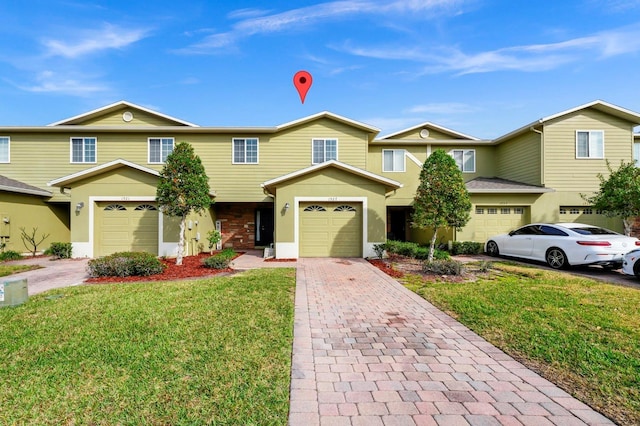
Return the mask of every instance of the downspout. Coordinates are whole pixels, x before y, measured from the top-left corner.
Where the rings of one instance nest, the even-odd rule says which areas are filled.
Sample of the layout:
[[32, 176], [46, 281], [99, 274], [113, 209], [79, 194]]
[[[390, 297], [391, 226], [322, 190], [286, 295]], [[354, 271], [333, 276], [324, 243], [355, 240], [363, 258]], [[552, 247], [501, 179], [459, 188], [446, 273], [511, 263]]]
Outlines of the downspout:
[[[545, 184], [545, 177], [544, 170], [545, 160], [544, 137], [544, 133], [541, 131], [536, 129], [532, 126], [531, 125], [530, 130], [540, 135], [540, 140], [541, 144], [540, 149], [540, 158], [541, 164], [540, 168], [541, 185], [544, 186]], [[539, 124], [542, 124], [542, 120], [539, 120]]]

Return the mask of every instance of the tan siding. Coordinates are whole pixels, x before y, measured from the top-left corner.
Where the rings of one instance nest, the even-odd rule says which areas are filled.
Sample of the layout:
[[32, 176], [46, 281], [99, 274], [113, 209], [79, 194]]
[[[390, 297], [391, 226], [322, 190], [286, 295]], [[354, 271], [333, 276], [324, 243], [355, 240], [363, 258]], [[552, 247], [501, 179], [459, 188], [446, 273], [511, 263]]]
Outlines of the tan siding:
[[532, 131], [520, 136], [514, 138], [499, 145], [496, 150], [497, 166], [497, 176], [501, 178], [532, 185], [541, 185], [541, 135]]
[[[124, 107], [124, 108], [96, 117], [91, 118], [82, 123], [82, 125], [115, 126], [164, 126], [177, 125], [176, 122], [162, 117], [129, 107]], [[126, 111], [133, 113], [133, 119], [129, 122], [124, 122], [122, 115]]]
[[599, 186], [598, 173], [608, 174], [605, 159], [576, 159], [576, 130], [604, 130], [604, 154], [614, 168], [618, 166], [621, 160], [632, 161], [633, 136], [631, 123], [592, 109], [587, 109], [559, 119], [545, 126], [545, 179], [546, 185], [557, 190], [582, 191], [589, 191], [596, 190]]
[[[407, 139], [423, 139], [425, 142], [430, 141], [441, 140], [458, 139], [462, 139], [462, 138], [454, 136], [453, 135], [436, 130], [428, 126], [419, 127], [397, 135], [395, 135], [388, 140]], [[429, 132], [428, 138], [422, 138], [420, 135], [421, 130], [426, 128]]]

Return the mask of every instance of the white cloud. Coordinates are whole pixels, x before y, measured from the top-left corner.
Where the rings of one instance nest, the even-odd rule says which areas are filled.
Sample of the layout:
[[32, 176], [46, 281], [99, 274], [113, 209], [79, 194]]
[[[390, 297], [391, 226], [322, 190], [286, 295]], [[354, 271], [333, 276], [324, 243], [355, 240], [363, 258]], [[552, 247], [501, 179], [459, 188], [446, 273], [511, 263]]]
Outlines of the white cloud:
[[69, 41], [64, 41], [56, 39], [46, 39], [41, 42], [47, 49], [47, 56], [60, 56], [68, 58], [75, 58], [103, 50], [124, 48], [144, 38], [147, 34], [147, 30], [141, 29], [128, 29], [108, 24], [106, 24], [102, 29], [93, 31], [82, 31], [76, 34], [76, 39]]
[[111, 89], [103, 84], [89, 81], [86, 77], [80, 76], [61, 76], [51, 71], [45, 71], [38, 74], [36, 78], [37, 83], [29, 86], [20, 86], [21, 89], [32, 92], [43, 93], [50, 93], [63, 94], [75, 96], [90, 96], [100, 92], [105, 92]]
[[566, 64], [584, 60], [601, 59], [640, 51], [640, 25], [633, 25], [554, 43], [523, 45], [473, 53], [467, 53], [455, 46], [433, 48], [427, 51], [424, 47], [405, 47], [389, 46], [355, 47], [350, 43], [346, 43], [339, 47], [331, 46], [335, 49], [352, 55], [378, 59], [407, 61], [425, 64], [423, 68], [423, 74], [430, 74], [452, 72], [459, 75], [507, 70], [530, 71], [544, 71], [554, 69]]
[[416, 105], [405, 110], [405, 112], [412, 114], [444, 114], [449, 115], [470, 113], [478, 110], [478, 108], [462, 103], [449, 102], [445, 103], [433, 103]]
[[[316, 5], [289, 10], [284, 12], [255, 17], [251, 14], [259, 15], [261, 11], [242, 9], [229, 15], [235, 18], [249, 16], [233, 25], [230, 31], [217, 33], [206, 37], [200, 41], [180, 51], [184, 53], [207, 53], [213, 50], [228, 47], [241, 39], [261, 34], [265, 34], [296, 30], [309, 27], [316, 24], [330, 21], [360, 17], [364, 15], [378, 15], [387, 19], [391, 13], [415, 16], [416, 12], [425, 18], [444, 12], [449, 12], [455, 7], [465, 3], [470, 0], [404, 0], [386, 1], [364, 0], [343, 0], [316, 4]], [[455, 9], [454, 14], [461, 13]]]

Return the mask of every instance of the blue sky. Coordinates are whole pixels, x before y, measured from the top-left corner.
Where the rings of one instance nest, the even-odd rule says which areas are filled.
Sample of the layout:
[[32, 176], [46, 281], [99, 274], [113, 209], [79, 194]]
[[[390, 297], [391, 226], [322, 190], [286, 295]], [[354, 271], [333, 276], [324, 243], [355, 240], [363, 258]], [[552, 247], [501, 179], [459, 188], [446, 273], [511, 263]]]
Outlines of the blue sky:
[[[123, 99], [202, 126], [273, 126], [326, 110], [381, 128], [381, 136], [427, 121], [481, 138], [494, 138], [537, 119], [598, 99], [640, 112], [640, 1], [634, 0], [499, 1], [495, 0], [354, 0], [319, 2], [309, 1], [155, 1], [27, 0], [0, 2], [0, 125], [46, 125]], [[292, 83], [294, 73], [304, 69], [313, 75], [313, 84], [303, 105]]]

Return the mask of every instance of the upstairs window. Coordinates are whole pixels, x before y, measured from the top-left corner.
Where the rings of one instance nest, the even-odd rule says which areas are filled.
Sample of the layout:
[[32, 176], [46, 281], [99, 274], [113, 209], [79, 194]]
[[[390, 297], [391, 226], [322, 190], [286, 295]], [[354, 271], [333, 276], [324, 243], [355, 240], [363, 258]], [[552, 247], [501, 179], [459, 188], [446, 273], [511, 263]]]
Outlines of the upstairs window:
[[97, 143], [95, 137], [81, 137], [77, 138], [73, 137], [75, 138], [71, 138], [71, 163], [96, 163], [96, 147]]
[[233, 164], [258, 164], [258, 138], [233, 138]]
[[476, 168], [475, 165], [475, 150], [452, 150], [450, 153], [456, 162], [459, 169], [464, 173], [474, 173]]
[[0, 163], [9, 163], [10, 161], [10, 138], [8, 137], [0, 137]]
[[640, 167], [640, 142], [635, 142], [633, 145], [633, 159], [636, 167]]
[[591, 130], [587, 131], [576, 131], [576, 158], [591, 158], [600, 159], [604, 158], [604, 131], [600, 130]]
[[337, 160], [337, 139], [312, 139], [312, 163], [317, 164], [332, 160]]
[[383, 172], [405, 172], [405, 150], [401, 149], [394, 149], [392, 150], [383, 150]]
[[172, 153], [174, 145], [174, 138], [149, 138], [149, 149], [148, 147], [149, 155], [149, 163], [155, 163], [157, 164], [166, 162], [168, 155]]

